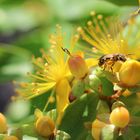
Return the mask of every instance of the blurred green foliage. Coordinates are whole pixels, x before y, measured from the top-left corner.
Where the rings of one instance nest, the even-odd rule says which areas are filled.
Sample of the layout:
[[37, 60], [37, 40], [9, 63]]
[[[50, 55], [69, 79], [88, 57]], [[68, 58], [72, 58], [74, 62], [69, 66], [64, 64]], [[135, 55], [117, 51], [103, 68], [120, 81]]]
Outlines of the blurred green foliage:
[[49, 41], [48, 43], [49, 34], [55, 31], [55, 25], [58, 24], [62, 25], [63, 31], [67, 33], [66, 36], [66, 44], [67, 40], [74, 31], [76, 27], [80, 25], [85, 24], [89, 17], [89, 13], [93, 10], [99, 13], [103, 14], [107, 16], [112, 15], [124, 14], [129, 15], [130, 11], [138, 4], [138, 0], [126, 0], [128, 1], [122, 0], [85, 0], [42, 0], [17, 0], [13, 1], [9, 0], [1, 0], [0, 3], [0, 82], [12, 80], [20, 80], [26, 74], [24, 73], [32, 71], [31, 59], [31, 55], [40, 56], [40, 48], [45, 48], [49, 47]]

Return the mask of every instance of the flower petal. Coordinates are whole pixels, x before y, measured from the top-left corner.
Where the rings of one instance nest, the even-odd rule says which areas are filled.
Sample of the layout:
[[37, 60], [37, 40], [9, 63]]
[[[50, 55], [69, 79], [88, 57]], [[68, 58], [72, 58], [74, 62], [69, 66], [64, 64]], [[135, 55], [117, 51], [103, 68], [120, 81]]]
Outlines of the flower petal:
[[56, 89], [56, 93], [57, 107], [58, 116], [57, 120], [57, 124], [59, 124], [62, 118], [63, 114], [63, 113], [65, 109], [69, 103], [69, 94], [71, 90], [71, 88], [67, 79], [63, 79], [57, 84]]

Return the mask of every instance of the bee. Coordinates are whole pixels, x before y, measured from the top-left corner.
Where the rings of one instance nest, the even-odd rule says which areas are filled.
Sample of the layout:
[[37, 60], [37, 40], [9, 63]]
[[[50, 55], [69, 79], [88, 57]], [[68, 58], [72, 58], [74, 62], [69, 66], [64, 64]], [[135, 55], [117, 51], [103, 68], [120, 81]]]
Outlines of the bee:
[[99, 60], [98, 64], [101, 68], [102, 66], [104, 71], [108, 65], [113, 72], [113, 68], [112, 68], [117, 61], [120, 61], [125, 62], [127, 60], [126, 55], [117, 53], [115, 54], [109, 54], [101, 56], [99, 59]]

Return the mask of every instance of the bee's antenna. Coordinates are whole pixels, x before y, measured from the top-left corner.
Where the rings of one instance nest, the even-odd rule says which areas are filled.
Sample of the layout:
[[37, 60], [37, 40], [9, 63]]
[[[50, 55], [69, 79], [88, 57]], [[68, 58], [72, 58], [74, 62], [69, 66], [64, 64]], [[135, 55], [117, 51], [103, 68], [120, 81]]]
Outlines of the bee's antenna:
[[126, 54], [126, 56], [133, 55], [135, 54]]

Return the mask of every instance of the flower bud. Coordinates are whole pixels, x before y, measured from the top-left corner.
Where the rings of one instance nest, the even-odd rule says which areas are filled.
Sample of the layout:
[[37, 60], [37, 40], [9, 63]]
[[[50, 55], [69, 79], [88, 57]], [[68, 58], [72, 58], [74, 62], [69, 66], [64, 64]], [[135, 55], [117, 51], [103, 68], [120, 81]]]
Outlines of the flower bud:
[[90, 75], [89, 76], [89, 87], [94, 90], [98, 91], [100, 89], [98, 89], [100, 85], [101, 87], [102, 83], [100, 79], [96, 76], [97, 75], [92, 74]]
[[140, 62], [139, 62], [135, 60], [129, 60], [123, 63], [121, 68], [119, 72], [119, 74], [120, 84], [128, 87], [134, 86], [140, 82]]
[[118, 127], [123, 128], [127, 126], [129, 122], [130, 118], [130, 116], [128, 110], [124, 107], [118, 107], [116, 108], [111, 112], [110, 117], [109, 119], [111, 123]]
[[71, 55], [68, 61], [69, 68], [70, 70], [74, 77], [75, 76], [76, 78], [80, 78], [79, 79], [84, 77], [88, 72], [88, 68], [84, 59], [79, 55]]
[[4, 139], [2, 140], [20, 140], [15, 136], [8, 136], [4, 137]]
[[102, 128], [106, 126], [107, 124], [103, 122], [98, 120], [97, 118], [94, 122], [93, 120], [92, 127], [92, 135], [95, 140], [100, 140], [100, 136]]
[[7, 124], [5, 116], [1, 113], [0, 114], [0, 133], [5, 133], [7, 130]]
[[37, 131], [39, 135], [46, 137], [47, 137], [53, 134], [55, 127], [54, 121], [50, 118], [47, 116], [43, 116], [39, 118], [36, 123], [36, 127], [35, 125]]

